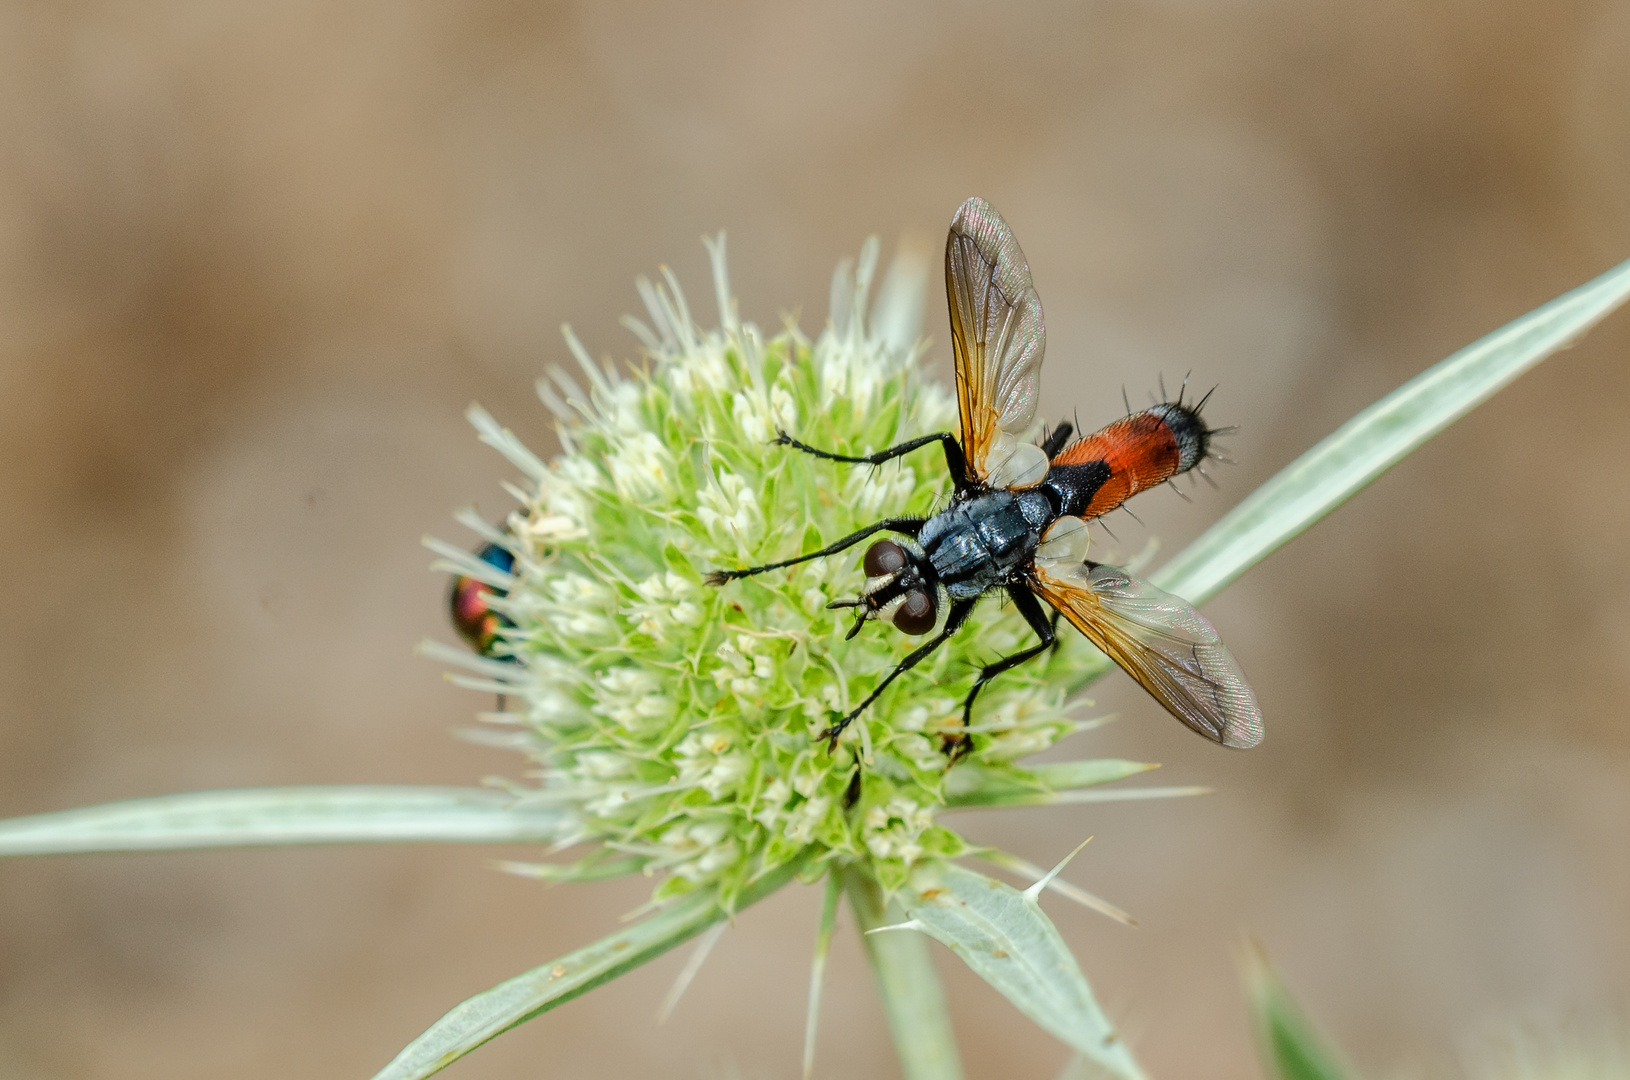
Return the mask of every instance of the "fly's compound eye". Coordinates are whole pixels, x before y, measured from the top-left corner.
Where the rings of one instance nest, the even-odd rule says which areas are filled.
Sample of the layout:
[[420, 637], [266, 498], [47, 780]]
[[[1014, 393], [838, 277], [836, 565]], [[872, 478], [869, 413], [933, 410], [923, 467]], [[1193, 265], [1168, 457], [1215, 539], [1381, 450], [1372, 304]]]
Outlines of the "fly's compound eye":
[[936, 605], [932, 594], [919, 589], [907, 593], [894, 612], [892, 620], [896, 628], [909, 635], [918, 636], [926, 634], [933, 629], [937, 621]]
[[904, 550], [896, 543], [886, 540], [875, 542], [867, 551], [863, 563], [863, 570], [868, 578], [886, 577], [895, 573], [905, 567], [907, 559]]

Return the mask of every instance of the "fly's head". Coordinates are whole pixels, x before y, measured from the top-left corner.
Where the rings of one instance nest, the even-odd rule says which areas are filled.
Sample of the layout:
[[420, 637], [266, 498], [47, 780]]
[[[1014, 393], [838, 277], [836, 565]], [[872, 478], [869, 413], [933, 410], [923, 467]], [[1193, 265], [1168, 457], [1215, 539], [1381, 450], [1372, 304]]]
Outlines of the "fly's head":
[[873, 619], [886, 618], [898, 629], [909, 635], [918, 636], [929, 633], [938, 622], [939, 586], [930, 563], [913, 541], [880, 540], [869, 546], [863, 561], [866, 582], [857, 598], [829, 603], [828, 608], [858, 608], [857, 619], [845, 638], [853, 638], [866, 622]]

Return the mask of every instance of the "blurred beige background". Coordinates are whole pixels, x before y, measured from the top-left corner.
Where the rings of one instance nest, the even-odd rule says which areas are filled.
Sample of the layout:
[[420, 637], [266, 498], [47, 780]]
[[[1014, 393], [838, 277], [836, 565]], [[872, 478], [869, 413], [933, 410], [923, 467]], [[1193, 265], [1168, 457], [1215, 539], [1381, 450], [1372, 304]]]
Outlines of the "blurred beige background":
[[[0, 5], [0, 593], [0, 814], [207, 787], [353, 781], [463, 784], [517, 765], [447, 735], [487, 701], [448, 688], [414, 643], [449, 635], [422, 533], [464, 539], [447, 515], [472, 500], [497, 513], [507, 468], [475, 442], [460, 412], [478, 398], [543, 450], [554, 446], [531, 380], [565, 355], [556, 327], [569, 319], [595, 353], [636, 354], [615, 318], [635, 305], [630, 279], [667, 262], [707, 310], [702, 233], [726, 227], [742, 313], [769, 327], [800, 304], [805, 331], [820, 329], [832, 264], [873, 232], [937, 246], [956, 203], [978, 192], [1001, 208], [1025, 246], [1049, 317], [1047, 394], [1095, 425], [1167, 377], [1221, 384], [1207, 416], [1241, 426], [1218, 492], [1152, 493], [1111, 527], [1134, 550], [1155, 532], [1170, 552], [1349, 414], [1455, 348], [1630, 255], [1630, 6], [1620, 0], [1291, 3], [1284, 0], [1117, 0], [1077, 5], [730, 5], [145, 2]], [[1100, 683], [1099, 705], [1125, 719], [1068, 749], [1165, 761], [1163, 781], [1215, 785], [1210, 799], [964, 818], [968, 831], [1046, 863], [1096, 833], [1070, 875], [1142, 919], [1133, 931], [1055, 901], [1049, 908], [1157, 1077], [1256, 1076], [1233, 956], [1248, 935], [1263, 942], [1308, 1007], [1371, 1073], [1442, 1065], [1481, 1028], [1516, 1015], [1559, 1026], [1619, 1009], [1630, 995], [1630, 595], [1623, 564], [1630, 517], [1630, 314], [1585, 341], [1526, 378], [1253, 573], [1207, 609], [1252, 678], [1271, 725], [1260, 750], [1232, 755], [1188, 735], [1119, 674]], [[604, 933], [647, 892], [643, 881], [553, 891], [490, 871], [484, 849], [424, 848], [80, 858], [0, 864], [0, 1078], [366, 1077], [456, 1000]], [[526, 1026], [453, 1068], [457, 1077], [794, 1077], [818, 896], [797, 889], [743, 915], [664, 1029], [652, 1025], [677, 954]], [[1065, 1053], [952, 961], [944, 965], [971, 1077], [1051, 1077]], [[829, 986], [820, 1075], [888, 1078], [897, 1072], [856, 945], [843, 935]], [[944, 299], [933, 296], [926, 322], [945, 371]]]

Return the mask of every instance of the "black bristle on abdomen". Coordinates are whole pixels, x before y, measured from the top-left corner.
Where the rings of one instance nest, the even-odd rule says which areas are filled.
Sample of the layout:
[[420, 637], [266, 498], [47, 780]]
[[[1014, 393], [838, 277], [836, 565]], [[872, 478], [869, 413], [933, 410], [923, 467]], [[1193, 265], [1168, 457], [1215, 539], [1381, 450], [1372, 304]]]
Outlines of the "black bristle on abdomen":
[[1199, 413], [1198, 408], [1176, 403], [1165, 403], [1151, 408], [1149, 412], [1160, 417], [1172, 433], [1179, 451], [1178, 474], [1191, 470], [1207, 458], [1210, 447], [1210, 433]]

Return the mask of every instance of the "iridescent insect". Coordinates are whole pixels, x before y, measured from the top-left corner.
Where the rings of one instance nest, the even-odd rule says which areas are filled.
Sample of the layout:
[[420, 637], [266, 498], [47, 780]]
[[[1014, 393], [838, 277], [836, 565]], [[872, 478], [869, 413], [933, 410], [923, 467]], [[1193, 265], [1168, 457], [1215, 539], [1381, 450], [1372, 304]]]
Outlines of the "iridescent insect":
[[[453, 581], [449, 597], [451, 619], [459, 635], [476, 651], [482, 655], [507, 660], [514, 660], [508, 653], [499, 653], [496, 648], [502, 639], [502, 630], [514, 627], [513, 623], [489, 605], [489, 597], [505, 597], [506, 590], [469, 576], [456, 576]], [[504, 573], [512, 572], [515, 559], [510, 551], [495, 543], [488, 543], [475, 553], [477, 558]]]
[[[983, 667], [962, 705], [965, 728], [981, 688], [996, 676], [1039, 655], [1054, 644], [1057, 618], [1063, 616], [1191, 729], [1222, 745], [1244, 749], [1261, 741], [1262, 717], [1252, 691], [1213, 627], [1187, 603], [1121, 570], [1086, 559], [1088, 522], [1120, 506], [1134, 494], [1202, 465], [1214, 434], [1200, 419], [1200, 403], [1164, 402], [1071, 443], [1073, 425], [1064, 421], [1038, 446], [1020, 440], [1035, 418], [1045, 335], [1042, 311], [1023, 253], [1000, 214], [978, 197], [961, 205], [949, 229], [945, 258], [961, 435], [927, 434], [866, 457], [818, 450], [780, 432], [775, 442], [827, 460], [874, 466], [936, 442], [941, 445], [955, 489], [947, 507], [930, 517], [898, 516], [877, 522], [819, 550], [762, 566], [716, 571], [707, 578], [714, 585], [841, 552], [882, 530], [902, 537], [875, 541], [864, 555], [865, 583], [858, 597], [828, 605], [859, 610], [850, 638], [870, 619], [886, 618], [907, 635], [938, 634], [905, 657], [858, 706], [820, 733], [830, 743], [893, 682], [955, 634], [986, 592], [1004, 590], [1040, 643]], [[966, 734], [947, 748], [958, 754], [971, 746]], [[1037, 597], [1057, 613], [1050, 620]]]

